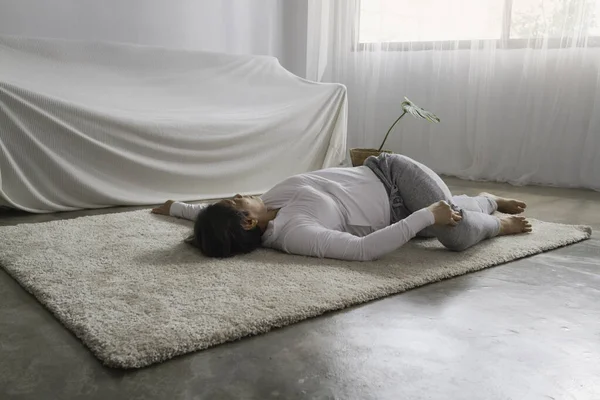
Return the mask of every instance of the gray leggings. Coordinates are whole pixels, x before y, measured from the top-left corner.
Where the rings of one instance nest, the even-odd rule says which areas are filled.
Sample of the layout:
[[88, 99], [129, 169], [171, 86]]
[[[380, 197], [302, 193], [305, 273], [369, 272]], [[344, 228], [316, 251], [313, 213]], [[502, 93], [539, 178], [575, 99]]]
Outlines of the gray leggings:
[[[485, 197], [453, 196], [447, 186], [438, 175], [426, 166], [408, 157], [400, 155], [386, 155], [376, 160], [371, 158], [371, 164], [377, 163], [378, 171], [374, 170], [386, 185], [397, 191], [401, 200], [403, 212], [392, 212], [396, 220], [402, 219], [405, 215], [419, 210], [441, 200], [447, 201], [456, 211], [460, 212], [463, 218], [456, 227], [446, 226], [431, 226], [418, 233], [423, 237], [436, 237], [446, 248], [456, 251], [462, 251], [478, 243], [483, 240], [497, 236], [500, 230], [500, 220], [496, 217], [491, 215], [498, 209], [495, 201]], [[373, 165], [365, 164], [373, 169]]]

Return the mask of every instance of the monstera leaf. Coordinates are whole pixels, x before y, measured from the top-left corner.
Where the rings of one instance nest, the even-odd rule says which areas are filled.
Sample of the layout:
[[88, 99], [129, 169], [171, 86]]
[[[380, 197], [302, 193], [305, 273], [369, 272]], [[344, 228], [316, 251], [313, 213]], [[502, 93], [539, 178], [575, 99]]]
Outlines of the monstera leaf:
[[411, 114], [413, 117], [425, 119], [433, 123], [439, 123], [440, 119], [434, 114], [418, 106], [406, 97], [405, 96], [405, 101], [401, 105], [402, 109], [407, 113]]
[[430, 122], [435, 123], [439, 123], [440, 119], [436, 115], [431, 112], [424, 109], [418, 106], [406, 97], [404, 97], [405, 101], [401, 103], [401, 107], [403, 112], [398, 118], [391, 126], [388, 131], [381, 145], [377, 151], [381, 151], [390, 133], [394, 127], [400, 120], [404, 115], [409, 114], [416, 118], [420, 119], [424, 119]]

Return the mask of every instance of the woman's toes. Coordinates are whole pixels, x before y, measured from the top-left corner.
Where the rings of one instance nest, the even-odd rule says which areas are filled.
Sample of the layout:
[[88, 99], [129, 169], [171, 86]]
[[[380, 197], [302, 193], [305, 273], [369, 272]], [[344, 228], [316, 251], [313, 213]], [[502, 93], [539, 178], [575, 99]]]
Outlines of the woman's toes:
[[519, 201], [514, 200], [514, 208], [517, 213], [521, 213], [525, 211], [526, 207], [526, 203]]

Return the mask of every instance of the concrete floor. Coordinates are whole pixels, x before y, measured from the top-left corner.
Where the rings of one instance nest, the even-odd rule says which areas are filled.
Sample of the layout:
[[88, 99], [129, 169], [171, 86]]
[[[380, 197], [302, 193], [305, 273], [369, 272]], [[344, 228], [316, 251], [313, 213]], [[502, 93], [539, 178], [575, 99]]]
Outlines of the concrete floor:
[[[0, 399], [270, 399], [487, 399], [600, 399], [600, 240], [594, 239], [555, 251], [420, 288], [403, 294], [306, 321], [266, 334], [184, 356], [142, 370], [124, 371], [104, 368], [80, 342], [4, 272], [0, 271]], [[550, 221], [591, 225], [597, 232], [600, 227], [600, 193], [583, 191], [476, 183], [447, 179], [454, 193], [474, 194], [482, 190], [520, 197], [529, 203], [528, 215]], [[124, 210], [118, 209], [45, 215], [31, 215], [15, 212], [0, 212], [0, 225], [36, 222]]]

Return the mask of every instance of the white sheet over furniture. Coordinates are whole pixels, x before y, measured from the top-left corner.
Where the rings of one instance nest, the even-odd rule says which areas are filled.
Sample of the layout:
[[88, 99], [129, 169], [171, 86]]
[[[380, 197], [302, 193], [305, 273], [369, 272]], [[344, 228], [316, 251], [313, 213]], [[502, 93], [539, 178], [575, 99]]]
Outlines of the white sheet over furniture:
[[238, 193], [261, 193], [280, 180], [293, 174], [340, 164], [346, 155], [346, 90], [342, 85], [316, 83], [304, 80], [288, 72], [273, 57], [234, 55], [130, 45], [0, 37], [0, 203], [32, 212], [44, 212], [123, 205], [156, 204], [166, 199], [197, 200], [223, 197]]

